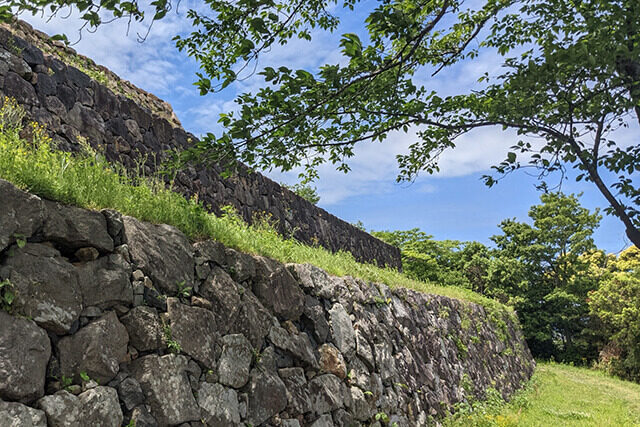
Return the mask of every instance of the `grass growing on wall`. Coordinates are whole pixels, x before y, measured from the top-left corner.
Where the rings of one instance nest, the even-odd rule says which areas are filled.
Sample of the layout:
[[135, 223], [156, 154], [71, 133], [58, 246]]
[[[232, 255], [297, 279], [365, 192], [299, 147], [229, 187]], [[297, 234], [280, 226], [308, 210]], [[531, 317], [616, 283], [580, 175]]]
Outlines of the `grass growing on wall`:
[[561, 364], [539, 362], [535, 373], [528, 387], [516, 394], [510, 403], [505, 403], [498, 398], [491, 399], [477, 404], [473, 413], [469, 413], [469, 407], [463, 408], [455, 415], [445, 420], [444, 426], [477, 427], [481, 426], [520, 427], [574, 426], [597, 427], [606, 426], [629, 427], [640, 426], [640, 384], [624, 381], [608, 376], [603, 372]]
[[6, 98], [0, 112], [0, 178], [11, 182], [23, 189], [45, 198], [91, 209], [110, 208], [145, 221], [172, 225], [180, 229], [192, 240], [211, 238], [243, 252], [271, 257], [284, 263], [311, 263], [336, 276], [350, 275], [372, 282], [384, 283], [392, 287], [404, 287], [482, 304], [493, 314], [504, 314], [513, 315], [512, 311], [500, 304], [468, 290], [454, 287], [444, 287], [413, 280], [394, 270], [357, 262], [349, 252], [333, 253], [323, 248], [305, 245], [291, 238], [285, 238], [278, 234], [274, 226], [266, 219], [256, 221], [253, 225], [249, 225], [231, 211], [219, 217], [210, 213], [196, 200], [188, 200], [181, 195], [167, 189], [160, 180], [130, 176], [121, 166], [107, 162], [102, 155], [88, 148], [82, 153], [73, 155], [56, 149], [39, 125], [31, 124], [32, 142], [20, 138], [15, 116], [20, 108]]

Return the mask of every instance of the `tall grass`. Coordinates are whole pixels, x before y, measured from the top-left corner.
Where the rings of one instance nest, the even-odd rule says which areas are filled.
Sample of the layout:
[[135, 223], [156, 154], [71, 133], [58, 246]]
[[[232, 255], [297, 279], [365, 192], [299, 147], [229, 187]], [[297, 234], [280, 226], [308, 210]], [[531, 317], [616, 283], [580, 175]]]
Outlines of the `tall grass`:
[[11, 120], [2, 120], [3, 111], [7, 114], [17, 107], [7, 99], [0, 111], [0, 177], [22, 188], [45, 198], [91, 209], [111, 208], [133, 217], [154, 223], [163, 223], [175, 226], [193, 240], [212, 238], [228, 246], [247, 253], [263, 255], [287, 263], [311, 263], [338, 277], [348, 275], [372, 282], [384, 283], [391, 287], [404, 287], [427, 293], [442, 295], [483, 305], [493, 313], [513, 314], [511, 310], [494, 301], [463, 288], [439, 286], [410, 279], [398, 271], [357, 262], [349, 252], [333, 253], [323, 248], [305, 245], [291, 238], [283, 238], [266, 218], [249, 225], [229, 209], [222, 217], [211, 214], [196, 200], [189, 200], [177, 193], [167, 189], [161, 180], [146, 177], [133, 176], [120, 166], [109, 162], [100, 154], [87, 147], [83, 153], [73, 155], [56, 149], [41, 127], [34, 124], [30, 125], [31, 142], [19, 137], [19, 127], [11, 124]]

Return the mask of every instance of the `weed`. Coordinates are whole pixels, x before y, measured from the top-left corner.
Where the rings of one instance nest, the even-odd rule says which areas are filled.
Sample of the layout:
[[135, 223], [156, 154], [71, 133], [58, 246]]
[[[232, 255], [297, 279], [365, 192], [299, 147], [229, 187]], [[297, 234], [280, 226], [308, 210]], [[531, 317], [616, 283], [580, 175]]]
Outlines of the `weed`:
[[182, 282], [177, 283], [178, 291], [178, 296], [184, 298], [189, 298], [191, 295], [192, 287], [190, 287], [186, 286], [186, 281], [180, 281]]
[[387, 414], [384, 412], [379, 412], [375, 414], [374, 419], [377, 421], [379, 421], [386, 424], [387, 423], [389, 422], [389, 418]]
[[16, 295], [15, 290], [13, 284], [8, 280], [10, 279], [6, 279], [0, 282], [0, 309], [1, 309], [11, 314], [13, 307], [12, 305], [15, 299]]
[[170, 325], [163, 323], [163, 332], [165, 341], [169, 350], [174, 353], [179, 354], [182, 350], [181, 346], [176, 340], [172, 338], [172, 333]]

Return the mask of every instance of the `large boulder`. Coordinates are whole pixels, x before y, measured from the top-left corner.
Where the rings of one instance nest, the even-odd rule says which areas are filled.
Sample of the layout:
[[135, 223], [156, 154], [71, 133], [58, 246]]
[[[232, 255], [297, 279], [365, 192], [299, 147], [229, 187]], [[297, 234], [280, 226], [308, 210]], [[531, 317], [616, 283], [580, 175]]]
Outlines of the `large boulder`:
[[297, 331], [291, 333], [283, 328], [274, 325], [271, 328], [269, 334], [269, 340], [278, 348], [287, 352], [294, 357], [299, 360], [307, 366], [313, 368], [317, 368], [318, 364], [315, 356], [313, 352], [313, 348], [309, 339], [306, 333], [301, 333]]
[[253, 286], [253, 292], [267, 309], [271, 310], [275, 315], [285, 320], [298, 320], [304, 309], [304, 294], [297, 282], [288, 269], [278, 262], [262, 257], [256, 257], [257, 271]]
[[147, 275], [162, 292], [172, 295], [176, 295], [179, 286], [192, 287], [194, 278], [194, 261], [192, 255], [192, 247], [185, 235], [174, 227], [166, 225], [155, 225], [139, 221], [133, 218], [127, 216], [123, 217], [125, 241], [128, 245], [133, 263]]
[[247, 290], [242, 294], [242, 301], [238, 315], [235, 322], [229, 332], [242, 334], [248, 338], [254, 348], [258, 349], [262, 348], [263, 340], [268, 333], [272, 324], [272, 315], [264, 308], [260, 302], [252, 292]]
[[119, 370], [119, 364], [126, 360], [127, 353], [128, 335], [126, 329], [119, 321], [115, 312], [111, 311], [79, 330], [76, 334], [62, 338], [57, 344], [61, 373], [78, 381], [81, 372], [86, 372], [90, 378], [97, 380], [101, 383], [106, 383], [113, 379]]
[[303, 368], [297, 367], [291, 368], [278, 369], [278, 374], [283, 381], [286, 387], [287, 405], [287, 410], [289, 414], [295, 416], [307, 413], [311, 410], [311, 403], [309, 393], [309, 388]]
[[131, 375], [139, 382], [146, 397], [147, 404], [150, 405], [152, 414], [161, 426], [175, 425], [200, 419], [200, 409], [194, 398], [186, 372], [188, 363], [186, 357], [173, 354], [163, 356], [151, 355], [140, 358], [134, 361], [131, 366]]
[[3, 427], [47, 427], [47, 420], [44, 412], [16, 402], [6, 402], [0, 401], [0, 425]]
[[78, 397], [83, 407], [83, 415], [82, 417], [84, 426], [101, 427], [119, 427], [122, 425], [123, 417], [116, 390], [110, 387], [99, 386], [81, 393]]
[[113, 251], [114, 246], [113, 241], [107, 230], [107, 225], [105, 217], [99, 212], [84, 209], [72, 206], [64, 205], [56, 202], [45, 200], [45, 216], [44, 225], [42, 231], [43, 237], [47, 240], [55, 242], [66, 248], [73, 249], [78, 249], [84, 247], [93, 247], [104, 253]]
[[120, 319], [127, 330], [129, 337], [129, 343], [140, 352], [153, 351], [166, 347], [163, 329], [159, 316], [155, 308], [143, 306], [139, 306], [132, 309], [124, 316]]
[[0, 180], [0, 199], [2, 199], [2, 208], [0, 211], [0, 252], [3, 251], [18, 239], [26, 239], [30, 237], [42, 226], [44, 219], [44, 206], [42, 200], [38, 197], [18, 189], [12, 184], [4, 180]]
[[131, 267], [121, 255], [117, 254], [113, 254], [82, 264], [78, 268], [79, 283], [83, 298], [84, 306], [98, 306], [102, 308], [108, 308], [118, 304], [130, 305], [133, 301], [133, 289], [130, 281]]
[[351, 320], [343, 305], [337, 302], [329, 311], [330, 319], [331, 335], [336, 346], [345, 357], [350, 358], [355, 352], [356, 348], [355, 331]]
[[236, 391], [230, 388], [226, 388], [219, 384], [212, 384], [204, 382], [200, 386], [198, 392], [198, 403], [202, 410], [203, 419], [207, 426], [215, 427], [220, 426], [237, 426], [240, 422], [240, 418], [238, 400]]
[[58, 251], [46, 245], [28, 243], [22, 248], [14, 248], [14, 254], [6, 259], [5, 263], [0, 269], [0, 279], [8, 279], [14, 287], [16, 292], [16, 298], [13, 304], [16, 313], [31, 318], [40, 326], [52, 332], [59, 334], [67, 333], [78, 319], [82, 310], [82, 301], [75, 267], [62, 257]]
[[78, 397], [64, 390], [61, 390], [52, 395], [43, 396], [37, 403], [37, 407], [45, 412], [49, 427], [83, 427], [83, 407]]
[[216, 324], [219, 325], [221, 334], [226, 334], [235, 321], [240, 311], [241, 303], [240, 287], [223, 269], [218, 266], [214, 266], [202, 284], [199, 289], [199, 293], [209, 301], [211, 302], [212, 310], [216, 319]]
[[333, 411], [339, 408], [343, 407], [345, 398], [346, 388], [336, 376], [331, 374], [324, 374], [313, 378], [310, 382], [309, 390], [312, 408], [313, 412], [319, 415]]
[[33, 321], [12, 316], [0, 310], [0, 398], [10, 400], [29, 402], [40, 397], [44, 394], [44, 390], [46, 371], [51, 352], [50, 342], [46, 332], [37, 326]]
[[250, 376], [248, 400], [248, 416], [247, 421], [253, 425], [259, 425], [285, 409], [287, 405], [286, 388], [283, 382], [278, 375], [270, 371], [258, 368], [253, 369]]
[[222, 348], [222, 353], [218, 365], [218, 375], [220, 383], [236, 388], [240, 388], [248, 382], [250, 367], [253, 356], [253, 350], [250, 343], [247, 338], [240, 334], [225, 335], [221, 340]]
[[210, 369], [216, 368], [216, 342], [218, 335], [215, 319], [213, 313], [206, 309], [198, 307], [194, 307], [183, 304], [176, 298], [168, 298], [167, 303], [171, 332], [171, 338], [176, 341], [184, 352], [206, 366]]

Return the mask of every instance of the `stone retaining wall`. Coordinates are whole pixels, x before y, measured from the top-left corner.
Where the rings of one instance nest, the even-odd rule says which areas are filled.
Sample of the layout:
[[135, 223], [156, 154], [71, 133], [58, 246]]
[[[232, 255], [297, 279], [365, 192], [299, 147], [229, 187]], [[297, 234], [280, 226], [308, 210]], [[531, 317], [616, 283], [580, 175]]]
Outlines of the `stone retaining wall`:
[[[167, 103], [139, 89], [70, 49], [48, 40], [47, 36], [33, 29], [21, 20], [10, 26], [0, 26], [0, 93], [13, 97], [28, 111], [30, 118], [47, 126], [61, 149], [79, 151], [78, 136], [83, 136], [91, 146], [104, 152], [109, 161], [118, 161], [135, 170], [143, 162], [147, 173], [151, 173], [163, 158], [166, 150], [182, 149], [197, 139], [183, 129]], [[219, 168], [188, 169], [178, 174], [174, 188], [189, 197], [194, 195], [213, 211], [219, 214], [221, 206], [232, 205], [249, 222], [258, 214], [267, 213], [278, 222], [279, 231], [308, 244], [320, 245], [332, 251], [342, 250], [351, 252], [358, 260], [401, 269], [400, 251], [314, 205], [260, 174], [251, 172], [241, 165], [238, 174], [230, 179], [221, 179]]]
[[[213, 241], [191, 242], [174, 227], [145, 223], [109, 210], [95, 212], [43, 200], [0, 179], [0, 282], [4, 283], [0, 296], [0, 425], [35, 426], [125, 426], [132, 420], [137, 427], [164, 426], [272, 426], [276, 427], [387, 426], [409, 427], [429, 425], [452, 410], [456, 403], [483, 398], [490, 386], [507, 398], [532, 375], [535, 365], [514, 316], [490, 314], [480, 305], [349, 278], [333, 277], [311, 265], [285, 265], [267, 258], [240, 253]], [[10, 291], [16, 298], [5, 299]]]

